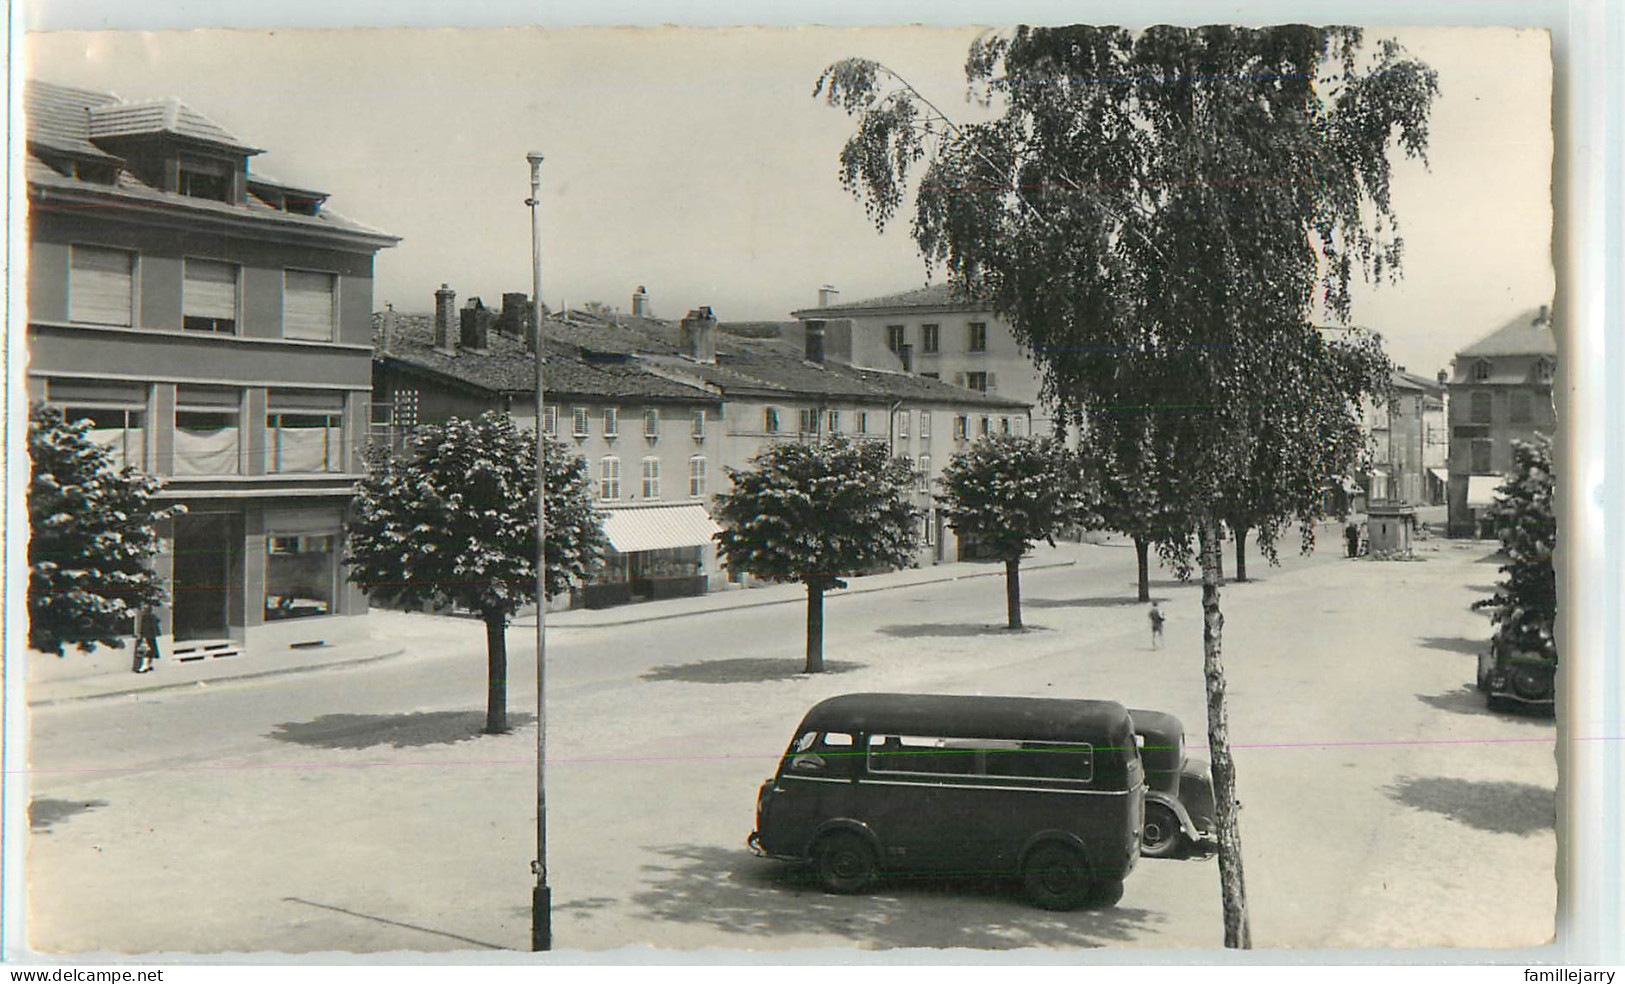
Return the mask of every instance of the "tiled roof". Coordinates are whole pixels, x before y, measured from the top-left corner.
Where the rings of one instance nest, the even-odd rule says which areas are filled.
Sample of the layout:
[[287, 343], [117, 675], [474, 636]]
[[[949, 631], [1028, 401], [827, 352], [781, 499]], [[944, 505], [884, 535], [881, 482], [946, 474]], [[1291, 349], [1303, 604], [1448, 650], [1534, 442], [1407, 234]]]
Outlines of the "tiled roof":
[[95, 105], [88, 111], [89, 137], [93, 140], [134, 135], [169, 134], [228, 147], [254, 155], [260, 151], [243, 143], [216, 123], [174, 97], [136, 102], [112, 102]]
[[905, 291], [852, 302], [797, 310], [791, 313], [798, 318], [826, 318], [846, 315], [918, 309], [941, 310], [989, 310], [985, 305], [967, 300], [957, 294], [951, 284], [939, 283]]
[[1549, 315], [1549, 308], [1543, 307], [1530, 309], [1518, 315], [1498, 329], [1458, 353], [1458, 358], [1528, 355], [1557, 355], [1557, 346]]
[[[40, 151], [113, 162], [121, 160], [92, 144], [92, 116], [114, 105], [140, 105], [142, 118], [158, 113], [169, 102], [125, 104], [114, 95], [31, 80], [25, 87], [24, 103], [30, 152], [25, 173], [31, 189], [88, 192], [140, 204], [151, 204], [225, 217], [247, 218], [280, 225], [360, 235], [377, 240], [399, 241], [395, 237], [324, 208], [313, 215], [282, 211], [269, 205], [251, 192], [241, 204], [180, 195], [145, 184], [128, 169], [121, 169], [114, 184], [103, 184], [62, 174], [39, 157]], [[198, 114], [176, 108], [174, 125], [188, 135], [213, 142], [232, 141], [239, 149], [246, 150], [229, 134]], [[285, 187], [249, 172], [248, 183]]]
[[[374, 357], [438, 375], [497, 394], [533, 393], [535, 384], [535, 359], [521, 340], [491, 331], [485, 353], [462, 349], [452, 356], [434, 349], [433, 315], [397, 314], [385, 349], [383, 335], [384, 314], [374, 314]], [[583, 357], [580, 348], [559, 331], [557, 322], [548, 322], [543, 335], [547, 355], [545, 383], [550, 394], [587, 398], [630, 398], [717, 404], [718, 398], [697, 387], [663, 378], [632, 361], [599, 361]]]
[[1436, 379], [1425, 377], [1396, 368], [1392, 376], [1392, 382], [1395, 388], [1418, 390], [1435, 395], [1442, 395], [1444, 388]]

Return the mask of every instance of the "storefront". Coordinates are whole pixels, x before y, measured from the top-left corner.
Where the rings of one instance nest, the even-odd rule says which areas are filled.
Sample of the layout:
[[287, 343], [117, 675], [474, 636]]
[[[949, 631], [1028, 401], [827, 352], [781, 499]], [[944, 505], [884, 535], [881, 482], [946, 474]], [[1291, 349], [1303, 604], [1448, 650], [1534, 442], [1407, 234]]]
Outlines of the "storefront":
[[631, 602], [706, 594], [709, 574], [715, 555], [714, 534], [721, 529], [697, 502], [614, 507], [606, 510], [603, 526], [610, 547], [596, 573], [575, 591], [574, 607], [602, 608]]

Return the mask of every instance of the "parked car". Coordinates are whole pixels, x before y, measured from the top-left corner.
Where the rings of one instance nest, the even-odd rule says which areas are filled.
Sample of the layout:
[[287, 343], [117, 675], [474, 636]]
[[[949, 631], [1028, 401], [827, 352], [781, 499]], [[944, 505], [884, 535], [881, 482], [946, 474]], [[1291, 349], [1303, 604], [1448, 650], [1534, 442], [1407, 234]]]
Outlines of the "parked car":
[[1208, 761], [1188, 757], [1185, 752], [1184, 728], [1179, 718], [1163, 712], [1135, 709], [1129, 712], [1141, 744], [1140, 752], [1146, 775], [1147, 788], [1144, 823], [1141, 838], [1141, 853], [1149, 857], [1162, 858], [1175, 856], [1193, 847], [1210, 848], [1216, 843], [1215, 798]]
[[1519, 705], [1532, 708], [1551, 709], [1555, 704], [1555, 684], [1556, 660], [1544, 654], [1512, 649], [1496, 638], [1492, 640], [1489, 650], [1480, 653], [1478, 658], [1477, 687], [1486, 697], [1486, 704], [1493, 710]]
[[761, 785], [750, 847], [757, 855], [812, 865], [825, 890], [835, 893], [861, 892], [883, 873], [925, 872], [1020, 876], [1028, 896], [1041, 907], [1065, 909], [1088, 903], [1115, 904], [1139, 854], [1145, 790], [1144, 775], [1128, 710], [1111, 701], [1036, 698], [879, 694], [854, 694], [831, 698], [812, 707], [797, 728], [775, 775]]

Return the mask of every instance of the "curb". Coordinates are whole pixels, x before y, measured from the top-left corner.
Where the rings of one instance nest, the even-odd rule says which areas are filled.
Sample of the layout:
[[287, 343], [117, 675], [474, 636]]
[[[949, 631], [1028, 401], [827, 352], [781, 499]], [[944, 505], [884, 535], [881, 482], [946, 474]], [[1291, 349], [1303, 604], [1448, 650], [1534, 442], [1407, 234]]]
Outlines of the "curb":
[[196, 688], [200, 685], [210, 686], [214, 684], [314, 672], [339, 667], [349, 667], [370, 664], [402, 655], [406, 650], [402, 647], [368, 655], [322, 663], [258, 670], [247, 673], [181, 682], [168, 683], [97, 693], [90, 693], [43, 699], [26, 703], [29, 708], [41, 708], [66, 704]]
[[[705, 615], [717, 612], [741, 610], [791, 604], [801, 604], [805, 602], [804, 596], [751, 602], [693, 611], [676, 612], [612, 621], [577, 625], [550, 623], [550, 627], [565, 629], [591, 629], [617, 627]], [[836, 593], [826, 593], [826, 599], [980, 578], [1005, 575], [1002, 569], [944, 576], [901, 584], [848, 588]], [[1077, 560], [1068, 560], [1043, 563], [1021, 568], [1025, 572], [1076, 566]], [[528, 621], [519, 624], [533, 624]]]

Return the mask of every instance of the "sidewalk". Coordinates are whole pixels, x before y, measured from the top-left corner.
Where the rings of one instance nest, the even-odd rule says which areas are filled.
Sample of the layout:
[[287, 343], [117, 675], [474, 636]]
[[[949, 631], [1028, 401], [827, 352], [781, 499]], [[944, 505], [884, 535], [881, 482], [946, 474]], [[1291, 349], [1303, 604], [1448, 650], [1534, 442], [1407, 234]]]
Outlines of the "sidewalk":
[[397, 644], [364, 639], [311, 649], [271, 648], [248, 650], [233, 656], [181, 663], [167, 653], [148, 674], [132, 673], [132, 655], [127, 647], [99, 647], [87, 654], [69, 647], [61, 658], [29, 649], [26, 678], [9, 681], [26, 687], [28, 707], [39, 708], [79, 700], [117, 697], [178, 689], [206, 687], [219, 682], [316, 671], [333, 667], [371, 663], [403, 652]]
[[[88, 654], [69, 649], [62, 658], [29, 650], [26, 689], [28, 706], [38, 708], [74, 701], [125, 696], [208, 686], [212, 684], [367, 664], [398, 655], [404, 651], [397, 641], [361, 640], [313, 649], [253, 649], [234, 656], [182, 664], [170, 656], [159, 660], [151, 674], [133, 674], [129, 649], [100, 647]], [[550, 628], [590, 628], [623, 626], [737, 609], [805, 603], [805, 588], [798, 584], [777, 584], [597, 610], [581, 609], [548, 614]], [[848, 579], [849, 588], [830, 592], [828, 598], [971, 578], [1003, 576], [1003, 565], [995, 562], [957, 562]], [[1042, 544], [1023, 562], [1022, 571], [1076, 565], [1079, 551], [1104, 549], [1098, 546], [1063, 543], [1053, 549]], [[514, 619], [512, 626], [535, 626], [534, 615]]]

